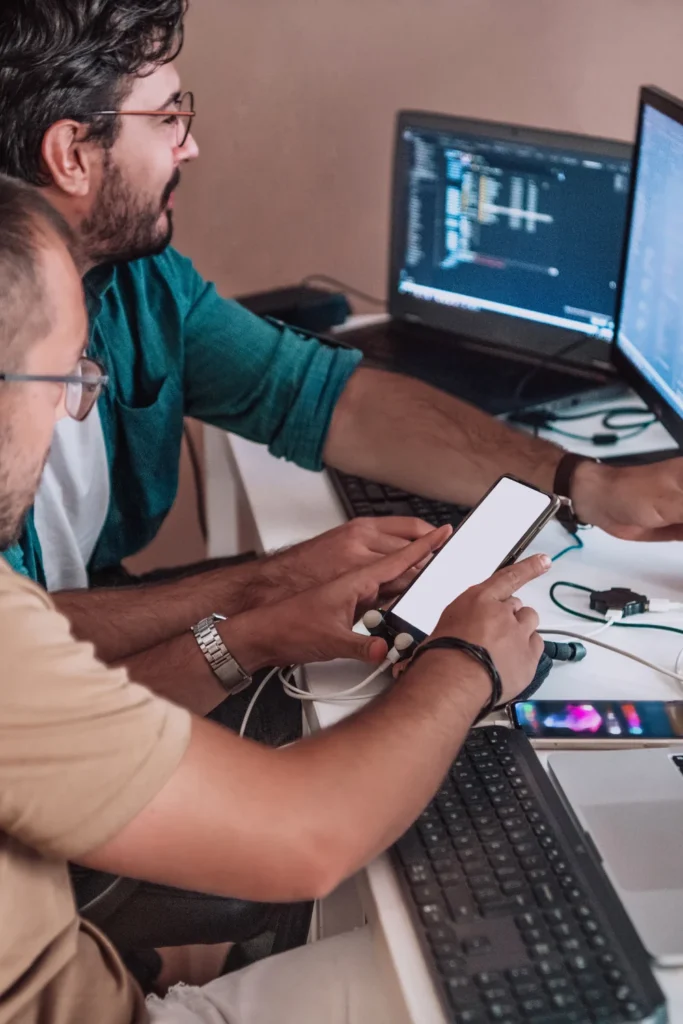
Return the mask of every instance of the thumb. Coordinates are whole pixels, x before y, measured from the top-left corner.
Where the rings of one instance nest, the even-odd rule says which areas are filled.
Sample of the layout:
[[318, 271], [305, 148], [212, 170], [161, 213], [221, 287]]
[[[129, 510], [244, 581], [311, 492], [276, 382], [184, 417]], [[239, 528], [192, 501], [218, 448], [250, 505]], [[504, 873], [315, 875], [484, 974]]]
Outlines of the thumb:
[[371, 637], [348, 630], [343, 632], [339, 636], [337, 657], [380, 664], [385, 658], [388, 652], [387, 642], [377, 637]]

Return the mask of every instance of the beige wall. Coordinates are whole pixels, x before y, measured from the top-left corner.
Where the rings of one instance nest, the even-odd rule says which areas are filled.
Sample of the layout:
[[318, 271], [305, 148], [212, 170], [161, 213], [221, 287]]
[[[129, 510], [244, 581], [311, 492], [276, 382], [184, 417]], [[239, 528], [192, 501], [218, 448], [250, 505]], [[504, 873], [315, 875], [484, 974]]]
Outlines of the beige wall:
[[188, 172], [178, 203], [178, 242], [227, 293], [288, 283], [314, 271], [325, 271], [380, 292], [384, 291], [392, 117], [397, 108], [408, 106], [628, 138], [632, 137], [638, 84], [649, 80], [683, 94], [683, 0], [194, 0], [188, 20], [186, 48], [181, 61], [185, 84], [196, 91], [199, 114], [195, 131], [202, 150], [200, 161]]
[[[194, 0], [188, 19], [186, 47], [180, 63], [186, 86], [196, 91], [198, 110], [196, 135], [202, 151], [200, 161], [186, 171], [177, 207], [177, 243], [227, 295], [293, 282], [312, 272], [327, 272], [382, 295], [385, 290], [389, 175], [394, 111], [406, 106], [626, 138], [633, 136], [638, 85], [646, 80], [683, 95], [683, 0], [238, 0]], [[175, 528], [170, 524], [160, 557], [189, 529], [187, 502]]]

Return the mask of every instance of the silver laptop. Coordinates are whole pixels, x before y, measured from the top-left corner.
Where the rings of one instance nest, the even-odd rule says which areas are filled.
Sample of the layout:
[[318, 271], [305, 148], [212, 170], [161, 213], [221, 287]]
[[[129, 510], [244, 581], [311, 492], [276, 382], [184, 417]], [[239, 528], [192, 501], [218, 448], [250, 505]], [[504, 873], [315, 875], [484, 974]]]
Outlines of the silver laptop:
[[683, 966], [683, 754], [680, 747], [594, 752], [581, 751], [557, 753], [548, 757], [550, 775], [581, 828], [588, 834], [608, 875], [648, 952], [662, 966]]

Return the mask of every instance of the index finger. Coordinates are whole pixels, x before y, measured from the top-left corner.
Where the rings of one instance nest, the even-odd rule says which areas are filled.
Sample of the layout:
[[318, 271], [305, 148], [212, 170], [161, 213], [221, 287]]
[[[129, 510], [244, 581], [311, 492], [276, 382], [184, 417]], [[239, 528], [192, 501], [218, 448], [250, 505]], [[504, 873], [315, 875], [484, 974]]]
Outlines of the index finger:
[[544, 554], [538, 554], [525, 559], [515, 564], [499, 570], [487, 581], [481, 584], [481, 588], [491, 597], [497, 600], [504, 601], [513, 596], [522, 586], [543, 575], [548, 571], [552, 564], [550, 558]]
[[434, 527], [426, 521], [416, 517], [398, 516], [387, 516], [374, 520], [374, 524], [379, 531], [400, 538], [413, 540], [427, 535], [433, 531]]
[[398, 551], [381, 559], [360, 571], [367, 579], [378, 587], [385, 583], [395, 580], [427, 558], [442, 546], [450, 536], [452, 532], [452, 526], [446, 525], [438, 529], [433, 529], [426, 535], [405, 546]]

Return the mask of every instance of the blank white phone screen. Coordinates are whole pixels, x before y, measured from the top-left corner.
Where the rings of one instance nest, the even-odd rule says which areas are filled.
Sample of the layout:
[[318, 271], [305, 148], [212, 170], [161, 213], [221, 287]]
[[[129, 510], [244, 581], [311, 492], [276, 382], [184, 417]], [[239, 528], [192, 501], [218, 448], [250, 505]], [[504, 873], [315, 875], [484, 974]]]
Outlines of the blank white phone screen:
[[488, 579], [514, 549], [521, 539], [549, 507], [550, 499], [547, 495], [506, 478], [499, 482], [437, 555], [416, 581], [391, 610], [395, 615], [428, 635], [434, 630], [444, 608], [467, 589]]

